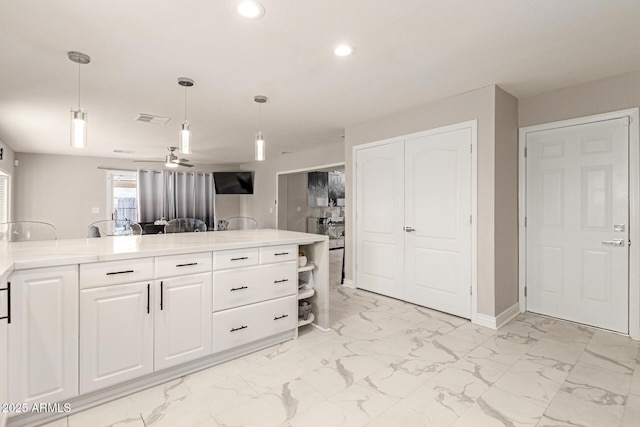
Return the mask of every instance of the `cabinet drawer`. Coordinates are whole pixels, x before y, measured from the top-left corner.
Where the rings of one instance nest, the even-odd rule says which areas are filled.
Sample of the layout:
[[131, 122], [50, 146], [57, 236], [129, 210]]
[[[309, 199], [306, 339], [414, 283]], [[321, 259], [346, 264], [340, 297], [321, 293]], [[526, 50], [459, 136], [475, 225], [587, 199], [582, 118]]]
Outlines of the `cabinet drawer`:
[[287, 297], [227, 310], [221, 312], [213, 313], [213, 353], [218, 352], [242, 345], [265, 337], [297, 328], [297, 299], [295, 295]]
[[153, 264], [153, 258], [140, 258], [136, 259], [100, 262], [80, 265], [80, 288], [83, 289], [109, 285], [127, 283], [148, 280], [152, 279], [154, 273]]
[[263, 264], [275, 263], [280, 262], [297, 260], [298, 250], [297, 245], [285, 245], [283, 246], [276, 246], [264, 247], [260, 248], [260, 263]]
[[259, 264], [259, 248], [247, 248], [249, 249], [244, 249], [213, 252], [213, 270], [219, 270], [242, 267], [253, 266]]
[[211, 252], [202, 252], [200, 253], [185, 254], [179, 255], [163, 256], [155, 258], [155, 278], [161, 278], [208, 272], [212, 270], [212, 257]]
[[297, 290], [297, 262], [284, 263], [215, 272], [213, 278], [213, 312], [289, 295], [295, 294]]

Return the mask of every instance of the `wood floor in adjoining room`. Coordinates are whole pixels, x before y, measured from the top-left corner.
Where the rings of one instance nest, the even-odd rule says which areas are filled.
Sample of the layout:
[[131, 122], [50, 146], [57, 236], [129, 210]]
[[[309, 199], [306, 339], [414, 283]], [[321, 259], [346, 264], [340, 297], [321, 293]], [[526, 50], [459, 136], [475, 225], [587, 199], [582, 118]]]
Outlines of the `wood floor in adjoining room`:
[[138, 426], [202, 427], [207, 426], [358, 427], [432, 426], [436, 427], [551, 426], [640, 427], [640, 370], [639, 343], [622, 336], [532, 314], [522, 314], [498, 331], [476, 326], [462, 319], [378, 295], [333, 284], [331, 295], [332, 331], [323, 332], [309, 326], [303, 328], [299, 338], [73, 415], [48, 425], [61, 427]]

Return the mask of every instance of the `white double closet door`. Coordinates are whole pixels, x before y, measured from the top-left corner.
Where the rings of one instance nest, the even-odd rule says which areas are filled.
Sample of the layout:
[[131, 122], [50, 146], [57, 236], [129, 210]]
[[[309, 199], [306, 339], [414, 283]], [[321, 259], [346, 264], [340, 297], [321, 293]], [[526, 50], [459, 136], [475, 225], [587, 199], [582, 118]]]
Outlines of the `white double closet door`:
[[526, 261], [527, 310], [623, 333], [628, 333], [629, 298], [629, 165], [628, 161], [629, 117], [527, 133], [526, 140]]
[[356, 150], [356, 287], [368, 290], [466, 318], [471, 317], [471, 155], [472, 131], [469, 126], [459, 129], [404, 139]]

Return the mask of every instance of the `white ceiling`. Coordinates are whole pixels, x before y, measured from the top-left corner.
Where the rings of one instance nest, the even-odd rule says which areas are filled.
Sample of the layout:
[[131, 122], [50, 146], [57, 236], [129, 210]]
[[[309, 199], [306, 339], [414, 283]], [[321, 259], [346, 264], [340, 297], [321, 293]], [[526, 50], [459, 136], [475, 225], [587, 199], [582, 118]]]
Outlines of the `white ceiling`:
[[[263, 106], [263, 129], [271, 157], [281, 151], [296, 151], [339, 140], [346, 126], [494, 83], [520, 98], [579, 83], [640, 69], [640, 1], [578, 0], [261, 0], [267, 12], [261, 20], [246, 20], [236, 15], [233, 0], [124, 0], [95, 1], [59, 0], [4, 0], [0, 2], [0, 138], [18, 152], [31, 152], [132, 158], [162, 158], [168, 145], [176, 145], [183, 114], [184, 89], [176, 84], [179, 76], [193, 77], [196, 85], [188, 90], [188, 115], [193, 134], [193, 160], [200, 163], [245, 162], [253, 159], [253, 139], [258, 126], [258, 107], [252, 97], [260, 93], [270, 98]], [[89, 149], [80, 151], [69, 147], [69, 110], [77, 104], [77, 65], [67, 59], [70, 49], [90, 54], [92, 62], [82, 68], [82, 102], [89, 115]], [[173, 118], [164, 126], [137, 123], [132, 120], [140, 112]], [[358, 49], [353, 57], [339, 58], [331, 53], [338, 42], [349, 42]], [[136, 154], [113, 154], [114, 149], [134, 149]]]

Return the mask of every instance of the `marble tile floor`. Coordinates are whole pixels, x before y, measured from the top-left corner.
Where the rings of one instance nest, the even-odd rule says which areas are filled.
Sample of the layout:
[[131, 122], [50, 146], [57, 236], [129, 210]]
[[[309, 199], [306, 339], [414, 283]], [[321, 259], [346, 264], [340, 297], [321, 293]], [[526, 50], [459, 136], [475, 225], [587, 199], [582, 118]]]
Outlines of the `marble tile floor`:
[[331, 315], [333, 330], [322, 332], [310, 326], [303, 327], [299, 338], [93, 408], [46, 425], [50, 427], [151, 426], [191, 427], [213, 426], [350, 427], [428, 426], [441, 427], [527, 426], [546, 427], [640, 427], [640, 343], [618, 335], [532, 314], [522, 314], [498, 331], [476, 326], [465, 320], [375, 294], [333, 285], [331, 295]]

